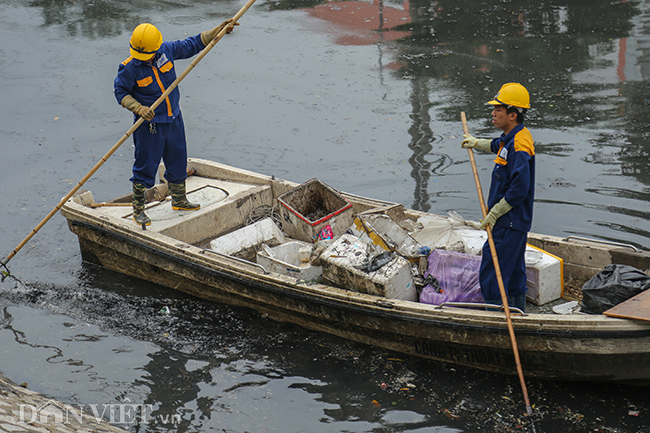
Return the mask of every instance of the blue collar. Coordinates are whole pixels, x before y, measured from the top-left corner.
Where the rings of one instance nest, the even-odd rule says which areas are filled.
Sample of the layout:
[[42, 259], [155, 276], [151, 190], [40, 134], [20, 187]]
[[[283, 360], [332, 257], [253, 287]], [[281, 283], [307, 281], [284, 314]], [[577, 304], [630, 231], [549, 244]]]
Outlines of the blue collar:
[[[137, 62], [139, 62], [135, 64], [142, 64], [149, 65], [149, 62], [134, 58], [133, 60]], [[156, 53], [153, 58], [153, 64], [155, 64], [157, 60], [160, 56], [160, 51], [156, 52]]]
[[512, 129], [507, 135], [503, 133], [501, 135], [501, 140], [505, 143], [507, 143], [512, 140], [517, 133], [524, 129], [524, 123], [522, 122], [523, 123], [519, 124]]

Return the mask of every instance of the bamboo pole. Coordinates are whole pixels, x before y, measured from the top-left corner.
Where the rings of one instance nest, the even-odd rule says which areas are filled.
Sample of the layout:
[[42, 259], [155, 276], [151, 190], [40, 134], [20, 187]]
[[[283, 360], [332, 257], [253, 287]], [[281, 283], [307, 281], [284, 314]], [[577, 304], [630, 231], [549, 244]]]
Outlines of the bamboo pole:
[[[486, 229], [488, 236], [488, 241], [490, 248], [499, 288], [505, 313], [517, 370], [521, 386], [528, 416], [532, 414], [532, 409], [530, 404], [526, 385], [520, 360], [518, 348], [516, 340], [503, 280], [496, 251], [496, 248], [493, 237], [491, 227], [487, 224]], [[486, 206], [474, 155], [473, 150], [468, 147], [468, 151], [475, 181], [483, 218], [486, 218], [488, 211]], [[461, 112], [461, 118], [464, 134], [469, 134], [465, 112]]]
[[[49, 212], [46, 216], [29, 234], [11, 253], [0, 262], [0, 264], [6, 269], [6, 265], [24, 246], [61, 208], [81, 187], [91, 177], [95, 174], [98, 170], [143, 122], [144, 118], [139, 118], [126, 132], [118, 141], [101, 159], [78, 183], [71, 191], [62, 198], [57, 206]], [[150, 107], [153, 111], [162, 102], [209, 52], [216, 44], [227, 32], [228, 27], [235, 24], [241, 17], [253, 4], [256, 0], [249, 0], [237, 13], [232, 19], [230, 25], [224, 27], [215, 37], [198, 55], [191, 63]]]

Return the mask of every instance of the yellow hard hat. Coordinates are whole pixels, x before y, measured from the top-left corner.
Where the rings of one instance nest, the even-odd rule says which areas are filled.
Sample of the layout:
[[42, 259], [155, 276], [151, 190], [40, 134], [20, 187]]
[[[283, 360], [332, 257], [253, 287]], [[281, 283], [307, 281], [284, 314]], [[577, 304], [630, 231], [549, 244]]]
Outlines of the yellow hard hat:
[[530, 109], [530, 97], [526, 88], [522, 85], [518, 83], [506, 83], [501, 88], [492, 101], [487, 102], [487, 104], [512, 106], [526, 109]]
[[130, 52], [133, 57], [140, 60], [147, 60], [153, 56], [160, 47], [163, 40], [160, 31], [153, 25], [149, 23], [142, 23], [135, 28], [130, 40]]

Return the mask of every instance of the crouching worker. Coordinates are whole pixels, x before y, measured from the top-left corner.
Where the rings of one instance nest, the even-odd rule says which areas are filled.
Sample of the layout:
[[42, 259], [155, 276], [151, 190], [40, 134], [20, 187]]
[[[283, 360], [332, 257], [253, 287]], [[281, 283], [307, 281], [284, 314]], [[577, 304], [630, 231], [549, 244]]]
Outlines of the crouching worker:
[[[489, 140], [475, 138], [468, 134], [464, 135], [462, 146], [496, 154], [495, 164], [492, 174], [488, 200], [489, 213], [481, 223], [482, 228], [491, 227], [498, 260], [509, 305], [525, 311], [526, 293], [526, 276], [525, 255], [527, 235], [532, 223], [535, 182], [535, 153], [532, 135], [523, 123], [526, 112], [530, 107], [530, 98], [527, 89], [519, 83], [508, 83], [503, 85], [494, 99], [488, 102], [493, 108], [491, 115], [494, 126], [503, 131], [500, 137]], [[487, 241], [483, 247], [479, 278], [482, 294], [486, 303], [502, 305], [501, 295], [489, 245]]]
[[118, 103], [134, 113], [134, 122], [141, 116], [144, 120], [143, 124], [132, 134], [135, 147], [135, 159], [130, 180], [133, 185], [133, 218], [138, 224], [150, 225], [151, 221], [144, 211], [146, 188], [154, 187], [156, 175], [161, 158], [166, 168], [164, 176], [168, 183], [172, 199], [172, 209], [190, 211], [200, 209], [200, 204], [188, 202], [186, 195], [187, 161], [187, 147], [183, 119], [179, 105], [180, 93], [177, 86], [153, 111], [150, 107], [176, 79], [175, 61], [192, 57], [202, 51], [225, 26], [229, 34], [233, 28], [232, 20], [227, 20], [213, 29], [183, 40], [164, 42], [160, 31], [152, 24], [144, 23], [137, 26], [133, 32], [130, 41], [130, 56], [119, 65], [117, 76], [114, 81], [114, 93]]

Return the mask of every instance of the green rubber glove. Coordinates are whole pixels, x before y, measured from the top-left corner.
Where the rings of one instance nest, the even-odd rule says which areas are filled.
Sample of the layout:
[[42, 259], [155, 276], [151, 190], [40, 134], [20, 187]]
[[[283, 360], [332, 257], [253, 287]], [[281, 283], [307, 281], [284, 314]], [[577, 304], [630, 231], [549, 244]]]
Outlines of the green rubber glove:
[[489, 225], [492, 230], [498, 218], [504, 215], [512, 209], [512, 205], [508, 204], [504, 197], [498, 203], [493, 206], [487, 215], [484, 220], [481, 220], [480, 228], [486, 230], [486, 227]]
[[208, 30], [201, 33], [201, 39], [204, 45], [208, 45], [220, 32], [223, 28], [229, 25], [229, 28], [227, 29], [227, 33], [230, 34], [234, 28], [235, 25], [239, 25], [240, 23], [230, 24], [233, 20], [230, 18], [211, 30]]
[[148, 121], [152, 120], [154, 116], [155, 112], [149, 108], [151, 107], [144, 106], [141, 104], [134, 98], [130, 95], [126, 95], [121, 101], [121, 105], [125, 108]]
[[463, 134], [464, 139], [461, 144], [463, 148], [474, 148], [486, 152], [491, 152], [490, 144], [491, 146], [491, 140], [483, 139], [478, 139], [469, 134]]

